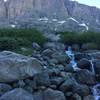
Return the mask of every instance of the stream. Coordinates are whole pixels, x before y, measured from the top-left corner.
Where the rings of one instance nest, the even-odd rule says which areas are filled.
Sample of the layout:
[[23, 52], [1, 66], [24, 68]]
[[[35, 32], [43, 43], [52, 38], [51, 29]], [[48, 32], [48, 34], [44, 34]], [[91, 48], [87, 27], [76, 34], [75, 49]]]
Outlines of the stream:
[[[83, 70], [77, 67], [77, 62], [75, 61], [75, 57], [71, 47], [70, 45], [67, 50], [65, 52], [69, 57], [71, 59], [70, 63], [74, 70], [74, 71], [79, 70]], [[93, 87], [92, 85], [91, 92], [92, 90], [92, 94], [94, 98], [94, 100], [100, 100], [100, 83], [96, 83]], [[90, 55], [91, 59], [89, 60], [91, 64], [91, 71], [95, 76], [96, 74], [95, 73], [94, 62], [93, 64], [94, 58], [91, 56], [93, 55]]]

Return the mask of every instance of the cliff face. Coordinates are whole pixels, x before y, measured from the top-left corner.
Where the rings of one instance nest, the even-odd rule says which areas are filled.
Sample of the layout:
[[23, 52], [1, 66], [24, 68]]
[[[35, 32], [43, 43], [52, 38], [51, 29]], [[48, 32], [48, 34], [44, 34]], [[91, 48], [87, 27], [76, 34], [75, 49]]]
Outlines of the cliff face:
[[[0, 16], [5, 16], [5, 12], [6, 13], [9, 15], [6, 17], [13, 18], [24, 16], [24, 17], [27, 16], [27, 17], [31, 16], [29, 17], [34, 16], [32, 17], [37, 16], [41, 16], [39, 17], [48, 16], [57, 16], [55, 15], [59, 16], [63, 15], [61, 16], [67, 16], [67, 12], [65, 7], [64, 4], [63, 0], [9, 0], [6, 2], [5, 2], [2, 0], [0, 2]], [[6, 4], [6, 8], [5, 6]]]
[[[48, 20], [48, 24], [50, 27], [50, 25], [56, 27], [52, 29], [58, 30], [57, 29], [57, 27], [63, 27], [64, 29], [75, 30], [79, 27], [81, 26], [83, 28], [81, 29], [85, 28], [85, 30], [92, 29], [99, 30], [100, 30], [100, 23], [99, 25], [100, 19], [100, 9], [94, 7], [90, 7], [85, 5], [79, 4], [79, 3], [68, 0], [7, 0], [7, 2], [4, 2], [4, 0], [0, 0], [0, 27], [2, 24], [1, 25], [2, 18], [4, 18], [9, 22], [7, 23], [13, 22], [14, 24], [15, 20], [19, 21], [19, 23], [23, 23], [21, 21], [23, 20], [28, 22], [28, 24], [32, 23], [33, 26], [37, 26], [34, 24], [34, 22], [39, 24], [37, 24], [38, 27], [41, 23], [44, 24], [46, 24]], [[38, 20], [40, 18], [46, 18], [41, 20], [45, 20], [41, 22], [39, 21], [42, 19]], [[33, 21], [32, 17], [36, 19]], [[27, 20], [32, 19], [30, 22]], [[51, 24], [52, 22], [52, 25]]]

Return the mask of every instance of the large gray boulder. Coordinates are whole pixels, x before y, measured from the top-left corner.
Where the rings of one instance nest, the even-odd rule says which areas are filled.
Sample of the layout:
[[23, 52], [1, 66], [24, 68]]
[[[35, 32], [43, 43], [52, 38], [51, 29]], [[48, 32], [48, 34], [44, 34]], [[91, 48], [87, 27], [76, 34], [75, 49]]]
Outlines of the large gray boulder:
[[45, 89], [43, 96], [44, 96], [44, 100], [66, 100], [63, 92], [57, 90], [53, 90], [49, 88], [46, 90]]
[[4, 52], [0, 52], [0, 82], [10, 82], [18, 80], [27, 78], [28, 77], [34, 76], [34, 75], [42, 72], [42, 68], [41, 64], [37, 59], [30, 57], [25, 56], [18, 54], [8, 51], [2, 51]]
[[15, 89], [4, 94], [4, 95], [0, 97], [0, 100], [34, 100], [33, 97], [33, 95], [23, 89], [19, 88], [17, 88]]

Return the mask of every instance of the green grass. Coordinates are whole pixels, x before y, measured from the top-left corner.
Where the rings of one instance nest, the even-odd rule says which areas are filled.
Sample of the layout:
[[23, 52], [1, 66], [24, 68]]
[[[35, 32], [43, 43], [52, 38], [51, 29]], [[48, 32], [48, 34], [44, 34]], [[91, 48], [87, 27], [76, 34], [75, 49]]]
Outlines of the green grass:
[[42, 35], [44, 34], [39, 31], [35, 29], [0, 29], [0, 50], [12, 50], [13, 51], [20, 50], [21, 47], [30, 48], [32, 48], [32, 43], [35, 42], [42, 46], [45, 42], [46, 40], [44, 36]]

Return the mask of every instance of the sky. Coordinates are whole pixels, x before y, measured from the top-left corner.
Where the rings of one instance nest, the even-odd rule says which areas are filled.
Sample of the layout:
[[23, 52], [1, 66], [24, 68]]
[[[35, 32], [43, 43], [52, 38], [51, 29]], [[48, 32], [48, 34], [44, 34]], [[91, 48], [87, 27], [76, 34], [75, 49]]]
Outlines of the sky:
[[73, 1], [77, 1], [81, 3], [86, 4], [91, 6], [95, 6], [99, 8], [100, 8], [100, 0], [71, 0]]

